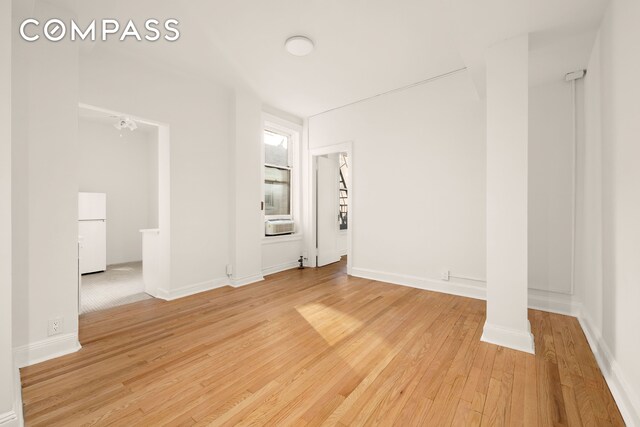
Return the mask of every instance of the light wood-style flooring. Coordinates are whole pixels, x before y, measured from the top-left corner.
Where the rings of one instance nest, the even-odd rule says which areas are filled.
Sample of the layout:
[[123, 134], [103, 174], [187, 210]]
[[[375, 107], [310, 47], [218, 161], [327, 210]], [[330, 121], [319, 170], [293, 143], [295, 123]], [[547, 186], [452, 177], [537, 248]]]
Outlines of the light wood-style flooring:
[[148, 300], [81, 316], [81, 350], [77, 353], [22, 369], [24, 411], [27, 425], [279, 425], [469, 426], [474, 425], [624, 425], [620, 415], [580, 327], [574, 318], [533, 310], [529, 313], [537, 351], [535, 356], [480, 342], [485, 313], [485, 302], [346, 276], [344, 261], [321, 269], [292, 270], [270, 276], [265, 281], [236, 289], [226, 287], [170, 302]]

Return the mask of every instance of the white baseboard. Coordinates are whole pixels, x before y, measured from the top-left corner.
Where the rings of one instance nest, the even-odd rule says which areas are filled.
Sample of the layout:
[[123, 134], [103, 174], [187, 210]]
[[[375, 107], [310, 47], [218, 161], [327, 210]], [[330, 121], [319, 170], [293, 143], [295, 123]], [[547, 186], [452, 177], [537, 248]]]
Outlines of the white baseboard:
[[7, 427], [11, 426], [12, 427], [20, 425], [19, 417], [16, 411], [15, 405], [11, 410], [0, 414], [0, 426]]
[[529, 289], [528, 294], [528, 308], [564, 315], [575, 317], [579, 317], [581, 312], [582, 305], [574, 301], [572, 295], [556, 294], [549, 292], [532, 289]]
[[[20, 371], [18, 367], [14, 363], [14, 374], [13, 378], [14, 382], [14, 404], [12, 412], [15, 416], [15, 419], [11, 419], [11, 414], [5, 413], [7, 414], [0, 414], [0, 426], [6, 427], [13, 426], [23, 426], [24, 422], [22, 398], [22, 388], [21, 384]], [[4, 417], [4, 415], [8, 415], [9, 418]], [[6, 420], [3, 422], [2, 420]]]
[[226, 286], [238, 287], [264, 280], [262, 274], [256, 275], [238, 279], [231, 279], [227, 277], [209, 280], [192, 285], [186, 286], [168, 291], [164, 289], [158, 289], [155, 297], [168, 301], [170, 301], [219, 288]]
[[265, 268], [264, 268], [262, 272], [263, 276], [265, 276], [273, 274], [291, 269], [298, 268], [299, 266], [299, 262], [295, 261], [291, 262], [288, 262]]
[[[437, 279], [433, 279], [361, 268], [353, 267], [349, 274], [355, 276], [394, 284], [450, 294], [477, 299], [486, 300], [486, 289], [484, 285], [479, 286], [453, 281], [446, 281]], [[577, 303], [568, 295], [556, 294], [538, 290], [528, 289], [528, 304], [529, 308], [541, 310], [574, 317], [578, 317], [581, 310], [581, 304]]]
[[486, 322], [483, 329], [483, 333], [481, 337], [481, 341], [514, 349], [532, 354], [535, 354], [534, 338], [530, 331], [525, 331], [503, 328]]
[[231, 280], [231, 286], [235, 288], [243, 286], [262, 281], [264, 280], [264, 278], [262, 274], [256, 274], [258, 275], [249, 276], [242, 278], [235, 278]]
[[362, 268], [352, 267], [350, 274], [354, 276], [368, 279], [421, 289], [477, 299], [486, 300], [486, 289], [482, 286], [477, 286], [449, 281], [427, 279], [415, 276], [384, 272]]
[[616, 402], [626, 424], [631, 427], [640, 427], [640, 400], [627, 383], [620, 367], [598, 329], [596, 328], [589, 315], [585, 310], [582, 310], [578, 319], [597, 362]]
[[164, 289], [158, 289], [155, 296], [166, 301], [170, 301], [188, 296], [203, 292], [208, 291], [229, 285], [229, 279], [225, 277], [206, 281], [168, 291]]
[[56, 335], [40, 341], [14, 348], [14, 361], [18, 368], [32, 365], [72, 353], [77, 352], [81, 347], [79, 342], [77, 333], [67, 333], [69, 334]]

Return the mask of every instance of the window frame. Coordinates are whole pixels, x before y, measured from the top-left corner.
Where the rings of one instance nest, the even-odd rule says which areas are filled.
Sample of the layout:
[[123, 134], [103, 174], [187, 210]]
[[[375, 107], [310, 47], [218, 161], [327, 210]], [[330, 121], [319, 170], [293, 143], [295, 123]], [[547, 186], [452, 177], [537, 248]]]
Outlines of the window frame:
[[[299, 234], [298, 220], [299, 214], [299, 206], [300, 198], [298, 192], [300, 187], [299, 184], [300, 163], [298, 158], [299, 152], [299, 142], [301, 131], [292, 123], [289, 125], [284, 123], [285, 121], [274, 116], [263, 114], [263, 121], [261, 143], [261, 186], [262, 192], [261, 196], [265, 206], [263, 213], [263, 222], [268, 220], [287, 219], [296, 222], [296, 231], [294, 234]], [[265, 167], [271, 167], [284, 170], [289, 170], [290, 174], [289, 193], [289, 200], [290, 214], [282, 215], [266, 215], [266, 200]], [[267, 164], [265, 160], [265, 146], [264, 135], [265, 131], [274, 133], [288, 137], [288, 167], [284, 167], [279, 165]], [[264, 236], [266, 238], [283, 237], [281, 236]]]

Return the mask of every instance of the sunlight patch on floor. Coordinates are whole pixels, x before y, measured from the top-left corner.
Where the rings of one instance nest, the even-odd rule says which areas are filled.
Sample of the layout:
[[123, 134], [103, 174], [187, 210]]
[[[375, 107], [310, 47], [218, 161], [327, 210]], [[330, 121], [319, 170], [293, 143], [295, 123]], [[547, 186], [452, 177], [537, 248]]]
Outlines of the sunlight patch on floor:
[[345, 337], [345, 331], [351, 331], [359, 329], [364, 323], [359, 319], [344, 313], [332, 307], [319, 303], [312, 303], [297, 307], [297, 310], [309, 324], [328, 344], [332, 346]]

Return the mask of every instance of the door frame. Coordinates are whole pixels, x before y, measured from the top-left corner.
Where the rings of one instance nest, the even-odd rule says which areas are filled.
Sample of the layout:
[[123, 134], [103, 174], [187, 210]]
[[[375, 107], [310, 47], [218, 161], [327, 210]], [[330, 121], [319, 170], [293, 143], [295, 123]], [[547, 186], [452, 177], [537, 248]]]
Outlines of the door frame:
[[[171, 256], [170, 235], [171, 237], [170, 227], [171, 223], [170, 218], [171, 213], [170, 194], [171, 185], [170, 174], [171, 167], [170, 162], [171, 153], [170, 146], [170, 126], [166, 123], [137, 116], [84, 103], [78, 103], [78, 109], [90, 110], [114, 116], [125, 116], [129, 117], [137, 122], [153, 126], [157, 128], [157, 135], [158, 189], [158, 224], [160, 244], [159, 262], [160, 268], [160, 278], [156, 288], [158, 290], [166, 290], [170, 289], [170, 260]], [[79, 259], [78, 262], [78, 317], [80, 314], [81, 294], [81, 275], [79, 271]], [[151, 295], [157, 298], [158, 295]]]
[[348, 213], [347, 246], [347, 274], [351, 276], [353, 263], [353, 242], [354, 208], [353, 173], [354, 169], [353, 140], [341, 143], [309, 149], [308, 166], [309, 164], [309, 182], [308, 193], [310, 196], [308, 202], [310, 223], [307, 235], [309, 236], [306, 251], [308, 255], [308, 266], [317, 267], [316, 259], [317, 249], [317, 213], [316, 206], [317, 202], [316, 179], [317, 157], [332, 154], [337, 154], [342, 152], [346, 152], [349, 160], [349, 171], [347, 179], [347, 187], [349, 191], [347, 202]]

